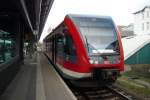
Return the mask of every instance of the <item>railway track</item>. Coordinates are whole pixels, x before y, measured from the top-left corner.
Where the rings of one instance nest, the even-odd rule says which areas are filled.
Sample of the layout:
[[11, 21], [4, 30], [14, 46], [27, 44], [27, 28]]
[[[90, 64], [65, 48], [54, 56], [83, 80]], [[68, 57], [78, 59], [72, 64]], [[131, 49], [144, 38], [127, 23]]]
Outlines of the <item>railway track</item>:
[[77, 98], [77, 100], [139, 100], [137, 99], [131, 99], [130, 95], [126, 94], [125, 93], [124, 91], [120, 90], [116, 87], [109, 86], [101, 87], [77, 87], [73, 85], [70, 81], [64, 79], [57, 69], [53, 63], [49, 60], [50, 62], [54, 67], [58, 73], [62, 78], [67, 85], [71, 90]]
[[69, 85], [70, 88], [74, 94], [77, 98], [77, 100], [133, 100], [129, 95], [122, 91], [117, 89], [118, 88], [108, 86], [104, 87], [100, 87], [88, 88], [81, 88], [73, 86], [71, 86]]

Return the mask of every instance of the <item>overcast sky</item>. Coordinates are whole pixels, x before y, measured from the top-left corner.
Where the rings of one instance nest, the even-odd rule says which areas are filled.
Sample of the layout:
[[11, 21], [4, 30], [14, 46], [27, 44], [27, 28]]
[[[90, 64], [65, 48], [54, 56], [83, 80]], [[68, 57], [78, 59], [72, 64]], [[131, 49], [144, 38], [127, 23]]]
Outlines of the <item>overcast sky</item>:
[[62, 22], [66, 14], [81, 14], [102, 15], [106, 15], [111, 16], [114, 20], [117, 26], [118, 25], [127, 25], [131, 23], [133, 23], [134, 19], [133, 18], [133, 13], [137, 11], [142, 9], [144, 6], [149, 5], [150, 5], [150, 0], [54, 0], [54, 2], [49, 14], [46, 24], [42, 33], [40, 41], [42, 41], [44, 37], [48, 34], [48, 29], [51, 28], [55, 28], [58, 24]]

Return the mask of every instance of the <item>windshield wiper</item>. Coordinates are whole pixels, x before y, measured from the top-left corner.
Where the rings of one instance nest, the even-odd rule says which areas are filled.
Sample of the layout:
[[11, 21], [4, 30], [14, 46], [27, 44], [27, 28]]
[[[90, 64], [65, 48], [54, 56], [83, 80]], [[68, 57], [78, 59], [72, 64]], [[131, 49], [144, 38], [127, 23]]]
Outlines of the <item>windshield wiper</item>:
[[89, 45], [86, 35], [85, 35], [86, 47], [87, 45], [88, 52], [89, 54]]
[[92, 45], [89, 43], [88, 44], [88, 40], [85, 34], [85, 39], [88, 51], [89, 54], [90, 52], [89, 48], [92, 47], [92, 49], [96, 50], [98, 52], [96, 53], [101, 53], [97, 50], [99, 49], [97, 49]]

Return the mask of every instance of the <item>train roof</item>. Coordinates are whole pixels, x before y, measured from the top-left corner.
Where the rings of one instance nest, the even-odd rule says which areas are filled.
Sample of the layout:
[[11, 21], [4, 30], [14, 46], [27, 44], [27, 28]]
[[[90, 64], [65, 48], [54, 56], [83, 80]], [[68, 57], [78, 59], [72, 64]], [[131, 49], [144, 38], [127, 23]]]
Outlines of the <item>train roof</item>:
[[[68, 14], [64, 17], [70, 17], [68, 18], [73, 19], [73, 17], [82, 18], [97, 18], [111, 20], [112, 22], [112, 18], [109, 16], [96, 15], [92, 15], [80, 14]], [[43, 41], [47, 41], [45, 40], [52, 34], [50, 34], [46, 36]], [[59, 25], [63, 23], [62, 22], [56, 27], [57, 29]], [[55, 29], [54, 28], [54, 30], [55, 30]], [[53, 32], [53, 31], [52, 30], [52, 32]]]
[[122, 38], [122, 42], [124, 50], [124, 59], [126, 60], [139, 50], [145, 46], [150, 43], [150, 34], [146, 34], [148, 35], [141, 35], [133, 36]]
[[90, 18], [95, 18], [108, 19], [112, 20], [113, 19], [109, 16], [97, 15], [92, 15], [80, 14], [67, 14], [69, 15], [65, 15], [71, 18], [76, 17], [85, 18], [83, 17]]

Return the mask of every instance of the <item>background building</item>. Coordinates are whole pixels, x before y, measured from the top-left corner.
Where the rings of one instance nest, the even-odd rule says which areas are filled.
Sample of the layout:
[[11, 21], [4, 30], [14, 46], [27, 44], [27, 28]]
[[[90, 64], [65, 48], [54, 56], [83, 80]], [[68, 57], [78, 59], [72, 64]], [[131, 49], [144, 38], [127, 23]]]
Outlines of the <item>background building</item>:
[[134, 34], [150, 34], [150, 6], [147, 6], [145, 7], [141, 10], [138, 11], [134, 13]]
[[[150, 52], [149, 54], [150, 50], [150, 6], [147, 6], [145, 7], [141, 10], [138, 11], [134, 13], [134, 24], [129, 27], [130, 28], [126, 27], [122, 27], [122, 28], [123, 33], [125, 30], [133, 30], [134, 28], [134, 34], [135, 34], [134, 36], [130, 36], [125, 38], [122, 38], [122, 41], [124, 50], [124, 54], [125, 64], [150, 64]], [[122, 35], [123, 37], [123, 34]]]
[[122, 39], [124, 37], [133, 36], [134, 35], [133, 30], [134, 27], [133, 24], [129, 24], [128, 26], [118, 26], [118, 28], [120, 32]]

